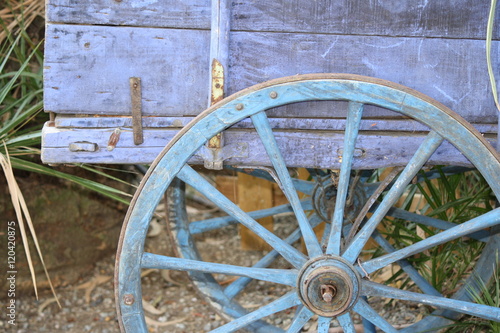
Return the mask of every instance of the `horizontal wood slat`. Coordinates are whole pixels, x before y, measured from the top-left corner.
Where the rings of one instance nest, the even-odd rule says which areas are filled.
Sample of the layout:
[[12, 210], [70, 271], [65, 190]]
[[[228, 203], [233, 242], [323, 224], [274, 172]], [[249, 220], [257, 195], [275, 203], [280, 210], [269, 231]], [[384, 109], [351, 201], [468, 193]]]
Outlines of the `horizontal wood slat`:
[[[262, 0], [254, 1], [233, 1], [231, 11], [231, 23], [233, 30], [246, 31], [269, 31], [391, 36], [408, 36], [484, 39], [490, 1], [464, 0], [441, 0], [437, 1], [421, 0], [404, 1], [392, 0], [375, 1], [357, 0], [336, 0], [300, 1], [281, 0], [269, 1]], [[107, 0], [49, 0], [47, 4], [47, 18], [49, 22], [82, 24], [181, 28], [198, 29], [210, 29], [210, 0], [188, 0], [184, 1], [166, 0], [117, 1]], [[497, 28], [495, 32], [497, 38], [500, 32]]]
[[[346, 119], [342, 118], [268, 118], [273, 129], [292, 130], [320, 130], [341, 131], [345, 130]], [[106, 117], [92, 117], [59, 115], [55, 119], [55, 126], [62, 129], [67, 128], [132, 128], [132, 118], [124, 116]], [[404, 119], [362, 119], [360, 126], [360, 131], [380, 131], [411, 132], [428, 131], [428, 127], [414, 120]], [[143, 117], [143, 124], [145, 128], [181, 128], [189, 123], [195, 117]], [[482, 133], [496, 133], [497, 129], [497, 123], [489, 124], [474, 124], [475, 128]], [[230, 127], [234, 129], [243, 129], [254, 128], [250, 119], [245, 119], [240, 122]]]
[[[143, 114], [161, 116], [193, 116], [205, 109], [207, 102], [209, 31], [93, 26], [49, 25], [47, 31], [45, 70], [45, 111], [73, 114], [129, 115], [131, 111], [128, 81], [130, 77], [141, 77], [143, 97]], [[474, 40], [378, 37], [242, 32], [233, 32], [230, 37], [230, 66], [225, 84], [230, 94], [269, 79], [298, 74], [336, 72], [359, 74], [385, 79], [406, 85], [430, 96], [448, 106], [471, 122], [495, 123], [497, 115], [491, 96], [484, 56], [484, 41]], [[305, 104], [288, 106], [271, 113], [274, 117], [322, 117], [341, 116], [345, 111], [332, 115], [331, 104], [309, 102]], [[365, 116], [384, 116], [391, 115], [379, 110], [367, 110]], [[499, 45], [496, 41], [493, 46], [494, 58], [499, 58]]]
[[[44, 148], [42, 154], [42, 158], [45, 163], [97, 163], [150, 164], [179, 130], [172, 129], [144, 130], [144, 142], [138, 150], [133, 141], [133, 134], [131, 130], [125, 130], [121, 132], [119, 140], [113, 150], [109, 151], [107, 147], [111, 135], [115, 129], [61, 129], [45, 126], [44, 131]], [[342, 152], [344, 133], [325, 131], [310, 132], [294, 131], [274, 131], [280, 149], [289, 167], [310, 167], [339, 169], [339, 158]], [[421, 143], [424, 135], [416, 133], [409, 133], [403, 136], [377, 133], [361, 132], [356, 144], [355, 158], [353, 164], [353, 168], [375, 168], [401, 165], [405, 165]], [[267, 155], [262, 153], [264, 149], [260, 140], [255, 132], [248, 130], [228, 130], [224, 133], [227, 144], [235, 144], [244, 145], [244, 157], [228, 159], [225, 163], [236, 165], [243, 163], [250, 166], [270, 165]], [[430, 159], [430, 164], [471, 165], [460, 152], [446, 141]], [[75, 142], [98, 148], [95, 152], [71, 152], [68, 145]], [[204, 164], [200, 156], [196, 156], [189, 162], [197, 164]]]

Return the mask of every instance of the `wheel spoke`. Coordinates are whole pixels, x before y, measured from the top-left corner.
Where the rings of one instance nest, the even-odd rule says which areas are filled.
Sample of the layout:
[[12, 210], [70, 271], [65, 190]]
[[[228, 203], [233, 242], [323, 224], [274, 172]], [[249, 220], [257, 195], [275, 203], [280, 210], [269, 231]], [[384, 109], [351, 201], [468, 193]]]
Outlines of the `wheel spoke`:
[[364, 246], [377, 226], [388, 211], [402, 195], [407, 185], [415, 176], [421, 168], [443, 141], [443, 138], [435, 132], [431, 131], [427, 136], [398, 178], [395, 183], [388, 192], [381, 203], [366, 224], [354, 238], [351, 244], [349, 244], [343, 256], [347, 261], [354, 262], [362, 250]]
[[145, 252], [142, 257], [141, 267], [145, 269], [160, 269], [186, 271], [192, 271], [210, 273], [215, 273], [239, 276], [244, 276], [259, 280], [292, 286], [295, 286], [298, 272], [297, 270], [275, 269], [269, 269], [250, 267], [239, 266], [193, 260], [181, 258], [171, 257]]
[[[436, 296], [443, 296], [414, 268], [407, 260], [403, 259], [396, 262], [408, 275], [412, 280], [424, 293]], [[393, 253], [397, 251], [376, 229], [372, 236], [375, 241], [388, 253]]]
[[363, 280], [361, 293], [367, 296], [376, 296], [395, 299], [410, 301], [427, 305], [433, 306], [438, 308], [451, 310], [493, 321], [500, 322], [500, 308], [458, 300], [428, 295], [402, 290], [368, 281]]
[[342, 229], [344, 218], [344, 210], [348, 192], [355, 146], [363, 110], [363, 104], [355, 102], [349, 102], [348, 114], [347, 117], [343, 152], [341, 158], [341, 165], [334, 213], [332, 219], [332, 226], [326, 252], [327, 254], [340, 255], [340, 245]]
[[[230, 216], [223, 216], [225, 217], [220, 217], [209, 219], [191, 222], [189, 225], [189, 230], [191, 234], [197, 234], [221, 228], [237, 223], [234, 217]], [[292, 212], [293, 210], [290, 204], [286, 204], [278, 206], [272, 208], [253, 211], [247, 213], [249, 217], [256, 220], [262, 218], [271, 216], [283, 213]], [[311, 199], [306, 199], [301, 201], [302, 208], [307, 211], [313, 209]]]
[[433, 247], [470, 234], [479, 230], [488, 228], [500, 223], [500, 208], [491, 211], [455, 227], [441, 232], [395, 252], [370, 260], [363, 264], [363, 268], [367, 273], [371, 273], [381, 268], [391, 264], [399, 260], [421, 252]]
[[[194, 188], [242, 224], [250, 229], [275, 249], [296, 268], [300, 268], [307, 260], [305, 256], [296, 249], [282, 240], [257, 222], [222, 194], [206, 180], [189, 166], [185, 165], [179, 173], [177, 177]], [[312, 229], [307, 221], [308, 226]]]
[[328, 333], [332, 318], [319, 316], [318, 319], [318, 333]]
[[226, 333], [233, 332], [237, 330], [246, 326], [251, 323], [275, 313], [279, 312], [300, 304], [301, 302], [298, 296], [295, 292], [291, 292], [272, 302], [267, 305], [262, 307], [257, 310], [236, 319], [216, 329], [211, 331], [211, 333]]
[[[388, 211], [387, 215], [398, 219], [402, 219], [416, 223], [436, 228], [442, 230], [446, 230], [457, 226], [457, 224], [450, 222], [434, 218], [427, 216], [414, 213], [398, 208], [393, 207]], [[486, 231], [478, 231], [467, 236], [469, 237], [486, 243], [489, 239], [489, 233]]]
[[354, 323], [349, 313], [346, 313], [342, 315], [337, 317], [337, 321], [338, 319], [340, 326], [343, 328], [344, 332], [345, 333], [356, 333], [355, 326], [354, 328]]
[[395, 333], [398, 331], [382, 317], [370, 306], [367, 302], [360, 298], [355, 305], [353, 309], [363, 317], [385, 332], [388, 333]]
[[300, 309], [300, 310], [298, 314], [294, 319], [291, 325], [286, 332], [287, 333], [296, 333], [300, 332], [304, 325], [310, 320], [313, 315], [313, 312], [308, 309], [304, 306]]
[[326, 248], [330, 233], [331, 233], [331, 223], [325, 223], [325, 225], [321, 241], [321, 246], [324, 248]]
[[[224, 294], [230, 299], [234, 298], [237, 295], [253, 280], [247, 277], [241, 277], [236, 280], [226, 287]], [[256, 263], [253, 267], [259, 268], [263, 268], [268, 267], [271, 263], [275, 261], [279, 254], [276, 250], [272, 250]], [[300, 229], [296, 229], [291, 235], [284, 240], [289, 244], [291, 244], [299, 240], [301, 235]], [[316, 215], [314, 215], [310, 220], [311, 225], [313, 228], [323, 221]]]
[[285, 163], [280, 151], [266, 115], [263, 111], [252, 116], [251, 117], [254, 125], [263, 143], [267, 153], [275, 169], [281, 183], [280, 186], [292, 206], [302, 233], [306, 247], [310, 257], [320, 256], [323, 253], [314, 232], [309, 223], [304, 211], [300, 205], [300, 201]]

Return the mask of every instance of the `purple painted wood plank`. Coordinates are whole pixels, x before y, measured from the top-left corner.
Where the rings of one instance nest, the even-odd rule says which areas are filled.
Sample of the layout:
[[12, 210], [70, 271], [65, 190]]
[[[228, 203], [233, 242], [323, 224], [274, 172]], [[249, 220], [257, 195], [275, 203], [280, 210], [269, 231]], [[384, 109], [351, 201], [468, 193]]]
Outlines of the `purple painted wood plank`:
[[[58, 115], [55, 120], [55, 126], [59, 128], [108, 128], [125, 127], [132, 128], [132, 121], [131, 117], [121, 117], [123, 116], [109, 117], [104, 116], [96, 117], [75, 116], [67, 115]], [[342, 118], [268, 118], [274, 130], [275, 129], [325, 130], [344, 130], [346, 121]], [[382, 119], [370, 119], [362, 120], [360, 126], [360, 130], [365, 131], [386, 131], [411, 132], [428, 131], [427, 127], [414, 120], [402, 119]], [[143, 117], [143, 126], [146, 128], [180, 128], [188, 124], [195, 117]], [[491, 124], [473, 124], [481, 133], [497, 133], [497, 123]], [[253, 128], [251, 121], [246, 119], [232, 126], [232, 128], [240, 128], [242, 129]]]
[[[44, 142], [42, 158], [45, 163], [117, 163], [130, 164], [143, 163], [150, 164], [177, 132], [175, 129], [144, 129], [144, 144], [137, 147], [133, 142], [133, 134], [131, 130], [122, 132], [116, 148], [111, 151], [107, 150], [108, 140], [115, 129], [85, 129], [62, 130], [52, 127], [46, 127], [44, 131]], [[344, 137], [343, 133], [324, 131], [313, 132], [291, 131], [274, 131], [279, 145], [287, 165], [297, 167], [340, 168], [339, 157], [342, 151]], [[393, 135], [376, 132], [372, 134], [361, 132], [358, 138], [353, 164], [354, 168], [376, 168], [406, 164], [423, 140], [423, 135], [419, 133], [409, 133], [404, 136]], [[270, 162], [264, 153], [264, 147], [255, 132], [236, 130], [226, 130], [225, 137], [227, 143], [246, 143], [248, 147], [248, 156], [243, 158], [234, 158], [227, 160], [227, 164], [255, 166], [264, 165], [270, 166]], [[471, 165], [460, 152], [445, 142], [433, 156], [430, 160], [431, 164]], [[99, 149], [95, 152], [70, 152], [68, 146], [74, 142], [86, 142], [95, 143]], [[197, 164], [204, 164], [200, 156], [196, 156], [189, 162]]]
[[[425, 0], [403, 1], [367, 1], [363, 0], [311, 1], [298, 1], [277, 0], [273, 1], [242, 1], [232, 2], [232, 25], [235, 30], [350, 34], [357, 35], [420, 36], [434, 37], [484, 39], [485, 29], [489, 6], [489, 1], [462, 0], [432, 1]], [[47, 18], [49, 22], [77, 24], [118, 25], [181, 28], [210, 29], [210, 0], [200, 0], [179, 1], [171, 0], [109, 1], [105, 0], [48, 0], [47, 5]], [[499, 29], [495, 29], [495, 33], [499, 34]]]
[[[491, 94], [488, 75], [484, 58], [485, 50], [484, 41], [476, 40], [453, 40], [414, 38], [388, 38], [363, 36], [294, 34], [234, 32], [231, 36], [231, 64], [229, 77], [233, 78], [229, 93], [233, 93], [261, 81], [265, 81], [281, 77], [305, 73], [347, 73], [364, 75], [384, 79], [408, 86], [437, 100], [472, 122], [495, 123], [497, 118], [497, 112]], [[325, 117], [346, 114], [346, 107], [342, 110], [320, 102], [308, 102], [297, 105], [290, 105], [271, 113], [276, 117]], [[364, 114], [369, 117], [394, 116], [386, 111], [367, 107]], [[492, 47], [493, 57], [500, 57], [499, 43], [494, 42]]]
[[112, 1], [100, 0], [82, 0], [78, 1], [70, 0], [47, 0], [47, 21], [59, 23], [107, 25], [161, 27], [192, 28], [205, 29], [209, 29], [210, 25], [210, 1], [206, 0], [191, 0], [187, 1], [167, 0]]
[[111, 114], [130, 115], [131, 110], [129, 77], [141, 77], [143, 115], [182, 115], [188, 112], [195, 115], [205, 108], [207, 97], [209, 35], [208, 31], [153, 29], [139, 28], [88, 26], [48, 25], [46, 34], [44, 76], [45, 110], [59, 113]]
[[[49, 25], [47, 31], [45, 75], [45, 110], [60, 113], [127, 115], [131, 112], [128, 77], [141, 77], [143, 85], [143, 111], [145, 115], [169, 116], [180, 115], [197, 115], [205, 108], [208, 95], [207, 83], [209, 76], [208, 66], [209, 33], [205, 31], [114, 27]], [[232, 93], [269, 79], [302, 73], [339, 72], [359, 74], [386, 79], [409, 86], [432, 97], [448, 106], [471, 122], [494, 123], [498, 118], [491, 96], [485, 62], [470, 59], [484, 59], [484, 42], [479, 40], [451, 40], [416, 38], [389, 38], [358, 36], [266, 33], [239, 32], [231, 34], [229, 80], [228, 92]], [[309, 102], [284, 107], [271, 112], [273, 117], [343, 117], [346, 110], [328, 103]], [[395, 116], [387, 111], [367, 107], [365, 115], [369, 117]], [[494, 42], [493, 51], [499, 56], [499, 44]]]

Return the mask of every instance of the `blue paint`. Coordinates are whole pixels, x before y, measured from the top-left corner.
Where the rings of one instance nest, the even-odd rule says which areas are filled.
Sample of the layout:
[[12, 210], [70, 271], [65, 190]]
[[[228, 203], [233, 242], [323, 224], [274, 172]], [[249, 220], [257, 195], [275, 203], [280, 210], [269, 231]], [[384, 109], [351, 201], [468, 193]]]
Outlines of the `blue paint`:
[[462, 237], [466, 236], [476, 231], [494, 226], [500, 223], [500, 208], [498, 208], [480, 216], [437, 234], [434, 235], [400, 250], [371, 260], [363, 264], [363, 267], [369, 274], [393, 262], [410, 256], [414, 254], [419, 253], [434, 246]]
[[[403, 259], [396, 262], [408, 275], [415, 284], [421, 289], [423, 293], [435, 296], [440, 296], [442, 297], [441, 293], [436, 290], [407, 260]], [[372, 238], [388, 253], [393, 253], [397, 251], [376, 229], [372, 234]], [[360, 264], [362, 265], [364, 270], [364, 264]]]
[[[248, 278], [240, 278], [235, 281], [226, 287], [224, 292], [227, 297], [231, 299], [241, 292], [252, 280]], [[279, 253], [274, 249], [268, 253], [252, 267], [269, 267], [278, 257]], [[285, 239], [285, 243], [291, 244], [299, 240], [301, 236], [300, 229], [296, 229], [292, 234]], [[310, 219], [310, 223], [313, 228], [320, 224], [322, 222], [317, 215], [313, 215]]]
[[273, 302], [260, 308], [257, 310], [245, 316], [243, 316], [227, 324], [222, 326], [217, 329], [210, 331], [213, 333], [220, 333], [233, 332], [240, 328], [244, 327], [255, 320], [263, 318], [269, 315], [292, 307], [300, 304], [300, 300], [295, 292], [291, 292]]
[[310, 310], [303, 306], [302, 306], [299, 311], [298, 313], [292, 322], [292, 323], [286, 332], [287, 333], [299, 333], [307, 322], [309, 321], [314, 314]]
[[355, 326], [354, 328], [354, 323], [349, 312], [338, 317], [337, 318], [341, 327], [343, 328], [344, 332], [345, 333], [356, 333]]
[[[414, 153], [409, 165], [385, 196], [391, 199], [381, 203], [374, 214], [383, 217], [413, 177], [434, 151], [438, 154], [438, 148], [443, 138], [453, 143], [470, 159], [475, 163], [498, 197], [500, 193], [500, 163], [497, 155], [480, 135], [445, 108], [407, 89], [388, 83], [373, 82], [369, 79], [327, 75], [321, 76], [288, 78], [249, 89], [227, 99], [201, 115], [193, 122], [181, 130], [157, 159], [143, 181], [127, 215], [117, 266], [119, 317], [129, 332], [145, 332], [140, 301], [130, 305], [124, 304], [123, 297], [130, 294], [140, 299], [140, 274], [144, 243], [150, 218], [156, 205], [169, 185], [178, 182], [173, 180], [178, 175], [230, 213], [234, 219], [250, 226], [298, 268], [302, 268], [307, 258], [280, 239], [254, 225], [254, 220], [218, 193], [191, 168], [185, 164], [209, 138], [238, 121], [272, 107], [292, 102], [316, 99], [323, 100], [330, 99], [351, 100], [363, 104], [368, 103], [381, 105], [423, 122], [433, 130]], [[175, 212], [173, 231], [177, 246], [182, 248], [182, 255], [185, 259], [168, 260], [166, 267], [185, 269], [195, 267], [188, 272], [199, 290], [215, 305], [220, 305], [221, 311], [235, 319], [215, 332], [228, 332], [250, 325], [249, 329], [258, 332], [272, 331], [273, 327], [259, 320], [266, 315], [301, 303], [293, 292], [277, 301], [248, 314], [233, 300], [229, 299], [208, 271], [233, 273], [236, 268], [205, 263], [199, 263], [204, 269], [191, 265], [198, 261], [196, 249], [191, 247], [191, 235], [185, 214], [181, 209]], [[420, 243], [365, 263], [370, 272], [434, 245], [500, 223], [497, 210], [461, 225], [447, 230]], [[455, 300], [427, 295], [393, 291], [379, 285], [375, 286], [362, 282], [365, 293], [382, 293], [396, 298], [401, 297], [439, 306], [445, 309], [453, 309], [481, 316], [490, 308], [471, 304], [465, 296], [465, 287], [455, 295], [462, 300]], [[363, 228], [359, 238], [355, 238], [344, 254], [350, 262], [356, 261], [360, 246], [366, 242], [380, 218], [376, 217]], [[357, 298], [353, 309], [387, 332], [394, 332], [394, 328], [385, 322], [362, 298]], [[291, 277], [277, 277], [278, 273], [258, 267], [251, 267], [244, 273], [259, 279], [283, 279], [292, 284]], [[282, 149], [266, 140], [264, 145], [274, 157], [269, 159], [278, 165], [287, 163], [276, 154]], [[278, 173], [281, 186], [288, 192], [296, 194], [294, 184], [287, 175]], [[477, 268], [486, 279], [492, 274], [487, 269], [488, 263], [484, 255], [479, 260]], [[491, 236], [486, 247], [490, 252], [500, 246], [497, 236]], [[298, 199], [293, 205], [296, 211], [303, 211]], [[426, 317], [422, 322], [423, 327], [434, 320]], [[150, 265], [149, 254], [144, 256], [144, 263]], [[356, 169], [357, 157], [353, 157], [352, 169]], [[278, 98], [269, 98], [272, 91], [277, 92]], [[183, 206], [182, 201], [174, 201], [174, 205]], [[270, 132], [270, 127], [265, 125], [263, 132]]]
[[[232, 216], [226, 216], [224, 217], [220, 217], [199, 221], [195, 221], [189, 224], [189, 230], [192, 235], [193, 234], [203, 233], [204, 232], [221, 228], [225, 226], [233, 224], [238, 223]], [[286, 204], [275, 207], [251, 212], [247, 212], [248, 216], [256, 220], [262, 218], [293, 211], [290, 204]], [[310, 200], [302, 200], [301, 205], [303, 210], [307, 211], [312, 209], [312, 206]]]
[[354, 310], [358, 313], [364, 318], [370, 321], [384, 332], [389, 333], [394, 333], [398, 331], [382, 317], [365, 301], [361, 297], [355, 306], [354, 305]]
[[345, 132], [345, 136], [342, 156], [340, 156], [341, 161], [341, 165], [334, 213], [331, 221], [332, 225], [329, 239], [326, 251], [327, 254], [340, 255], [341, 234], [344, 221], [344, 210], [351, 177], [352, 163], [354, 155], [355, 144], [357, 139], [359, 127], [363, 111], [363, 104], [350, 101], [347, 118], [347, 126]]
[[349, 262], [353, 263], [359, 255], [362, 249], [369, 239], [375, 229], [387, 212], [396, 202], [401, 196], [410, 182], [416, 175], [428, 159], [436, 150], [442, 142], [443, 138], [435, 132], [430, 132], [424, 142], [415, 153], [409, 163], [401, 173], [396, 181], [384, 198], [382, 202], [361, 230], [356, 235], [352, 241], [347, 247], [343, 255]]
[[212, 263], [208, 263], [180, 258], [170, 257], [148, 253], [147, 252], [142, 255], [141, 264], [142, 268], [188, 271], [207, 272], [249, 277], [254, 279], [292, 286], [296, 285], [297, 271], [293, 270], [267, 269], [263, 269], [256, 267], [251, 268], [224, 264]]
[[320, 333], [328, 333], [331, 321], [332, 321], [332, 318], [327, 317], [323, 317], [319, 316], [318, 319], [318, 328], [317, 332]]
[[250, 229], [275, 249], [286, 259], [293, 265], [298, 268], [302, 266], [305, 263], [306, 259], [304, 255], [294, 248], [269, 231], [253, 219], [252, 219], [235, 204], [228, 199], [213, 187], [210, 183], [188, 166], [186, 164], [177, 176], [178, 176], [181, 180], [190, 185], [224, 210], [243, 225]]
[[441, 308], [456, 311], [489, 320], [499, 322], [500, 320], [500, 308], [499, 308], [457, 300], [447, 298], [428, 295], [422, 296], [422, 294], [398, 289], [369, 281], [363, 281], [362, 286], [362, 294], [368, 296], [378, 296], [396, 299], [406, 300], [416, 302]]
[[273, 165], [280, 180], [279, 184], [284, 193], [291, 204], [298, 221], [309, 255], [311, 258], [322, 255], [323, 252], [311, 226], [300, 204], [300, 201], [286, 165], [279, 149], [267, 118], [264, 112], [263, 112], [250, 116], [258, 133], [263, 143], [267, 153]]

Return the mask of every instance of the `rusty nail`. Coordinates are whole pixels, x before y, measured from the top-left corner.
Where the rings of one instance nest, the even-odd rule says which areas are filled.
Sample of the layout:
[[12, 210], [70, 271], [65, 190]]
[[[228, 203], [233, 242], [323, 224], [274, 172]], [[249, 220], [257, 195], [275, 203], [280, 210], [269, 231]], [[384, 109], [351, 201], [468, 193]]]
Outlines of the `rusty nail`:
[[235, 108], [236, 108], [236, 110], [240, 111], [244, 109], [244, 105], [242, 103], [238, 103], [240, 104], [237, 104]]
[[322, 298], [325, 302], [330, 303], [332, 302], [333, 298], [336, 294], [336, 288], [332, 285], [321, 285], [320, 288], [321, 288], [321, 292]]
[[276, 99], [278, 97], [278, 93], [275, 91], [271, 91], [269, 95], [271, 97], [269, 98]]
[[135, 301], [134, 296], [130, 294], [125, 294], [123, 297], [123, 301], [125, 305], [132, 305]]

